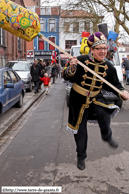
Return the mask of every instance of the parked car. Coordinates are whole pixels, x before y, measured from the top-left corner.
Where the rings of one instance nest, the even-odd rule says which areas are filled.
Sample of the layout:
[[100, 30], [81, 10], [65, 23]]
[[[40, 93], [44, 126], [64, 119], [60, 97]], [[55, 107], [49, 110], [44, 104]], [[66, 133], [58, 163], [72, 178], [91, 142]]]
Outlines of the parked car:
[[6, 65], [6, 67], [9, 67], [16, 71], [17, 73], [21, 78], [24, 82], [25, 83], [25, 87], [26, 91], [27, 91], [31, 92], [32, 90], [33, 83], [32, 82], [32, 78], [30, 72], [31, 64], [32, 66], [31, 62], [27, 61], [23, 61], [19, 60], [21, 61], [9, 61]]
[[22, 107], [23, 103], [23, 98], [25, 94], [25, 90], [24, 83], [16, 72], [10, 68], [6, 67], [0, 67], [0, 114], [1, 114], [7, 110], [14, 105], [15, 105], [20, 108]]
[[[117, 51], [114, 55], [114, 59], [111, 61], [110, 61], [112, 64], [116, 69], [119, 80], [123, 85], [123, 80], [122, 67], [120, 63], [118, 49]], [[114, 94], [103, 90], [102, 92], [104, 97], [109, 101], [113, 103], [121, 108], [123, 103], [123, 101]], [[73, 46], [72, 45], [70, 54], [73, 56], [79, 56], [80, 54], [80, 45], [75, 45], [77, 46]], [[69, 98], [70, 92], [72, 85], [71, 83], [67, 82], [66, 83], [66, 100], [68, 108], [69, 106]]]

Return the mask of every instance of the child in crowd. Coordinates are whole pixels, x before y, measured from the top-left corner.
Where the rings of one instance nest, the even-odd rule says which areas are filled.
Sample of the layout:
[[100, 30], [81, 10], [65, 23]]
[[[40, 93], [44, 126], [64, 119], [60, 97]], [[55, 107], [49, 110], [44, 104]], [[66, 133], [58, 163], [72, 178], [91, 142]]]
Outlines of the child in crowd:
[[47, 73], [45, 73], [43, 78], [40, 77], [40, 79], [44, 84], [45, 92], [46, 96], [48, 94], [49, 82], [51, 81], [50, 78]]

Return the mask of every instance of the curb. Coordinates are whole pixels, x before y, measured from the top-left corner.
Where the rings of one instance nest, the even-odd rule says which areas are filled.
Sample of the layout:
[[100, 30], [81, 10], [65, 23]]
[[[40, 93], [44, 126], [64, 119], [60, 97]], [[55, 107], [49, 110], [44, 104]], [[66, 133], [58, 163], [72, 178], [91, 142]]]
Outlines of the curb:
[[9, 118], [7, 122], [3, 123], [0, 129], [0, 137], [2, 137], [14, 123], [28, 110], [37, 100], [38, 99], [42, 96], [45, 91], [44, 89], [43, 91], [29, 100], [25, 105], [26, 106], [24, 106], [17, 111], [13, 114], [12, 114], [11, 118]]

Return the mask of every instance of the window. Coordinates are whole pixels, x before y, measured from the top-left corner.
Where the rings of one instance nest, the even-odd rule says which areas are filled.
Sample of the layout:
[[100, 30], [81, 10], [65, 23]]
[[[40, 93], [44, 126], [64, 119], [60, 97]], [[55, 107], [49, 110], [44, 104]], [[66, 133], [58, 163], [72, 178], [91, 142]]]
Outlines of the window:
[[41, 9], [41, 15], [51, 15], [51, 7], [44, 7], [42, 8]]
[[84, 30], [88, 32], [89, 30], [90, 32], [90, 22], [84, 22]]
[[55, 19], [50, 19], [49, 22], [49, 32], [56, 32], [56, 26]]
[[44, 40], [39, 38], [39, 50], [44, 50]]
[[79, 22], [74, 22], [73, 25], [73, 33], [78, 33], [79, 31]]
[[45, 32], [45, 20], [41, 18], [40, 17], [41, 30], [41, 31]]
[[10, 74], [12, 78], [14, 84], [18, 82], [18, 80], [16, 76], [13, 72], [14, 71], [9, 71]]
[[21, 40], [18, 36], [18, 51], [21, 51]]
[[5, 32], [1, 27], [0, 30], [0, 45], [5, 45]]
[[8, 83], [12, 83], [11, 77], [10, 76], [8, 72], [6, 71], [5, 70], [3, 76], [4, 74], [4, 85]]
[[66, 40], [65, 43], [65, 49], [70, 49], [72, 47], [70, 46], [77, 45], [77, 40]]
[[39, 14], [43, 15], [47, 15], [45, 13], [45, 7], [40, 9], [41, 11], [41, 13]]
[[46, 15], [51, 15], [51, 7], [46, 7]]
[[[49, 45], [49, 50], [55, 50], [55, 47], [50, 44]], [[49, 40], [54, 43], [55, 43], [55, 37], [50, 37]]]
[[64, 32], [67, 33], [69, 32], [69, 22], [64, 22]]

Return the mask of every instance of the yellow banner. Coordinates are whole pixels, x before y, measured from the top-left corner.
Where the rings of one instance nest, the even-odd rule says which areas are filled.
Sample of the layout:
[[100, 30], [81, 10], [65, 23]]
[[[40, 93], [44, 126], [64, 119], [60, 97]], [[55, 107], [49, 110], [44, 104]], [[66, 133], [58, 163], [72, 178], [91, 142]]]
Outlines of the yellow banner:
[[40, 31], [40, 27], [39, 16], [35, 13], [31, 11], [30, 11], [23, 7], [9, 0], [0, 0], [0, 27], [6, 30], [14, 35], [23, 39], [27, 41], [30, 41], [37, 36]]

